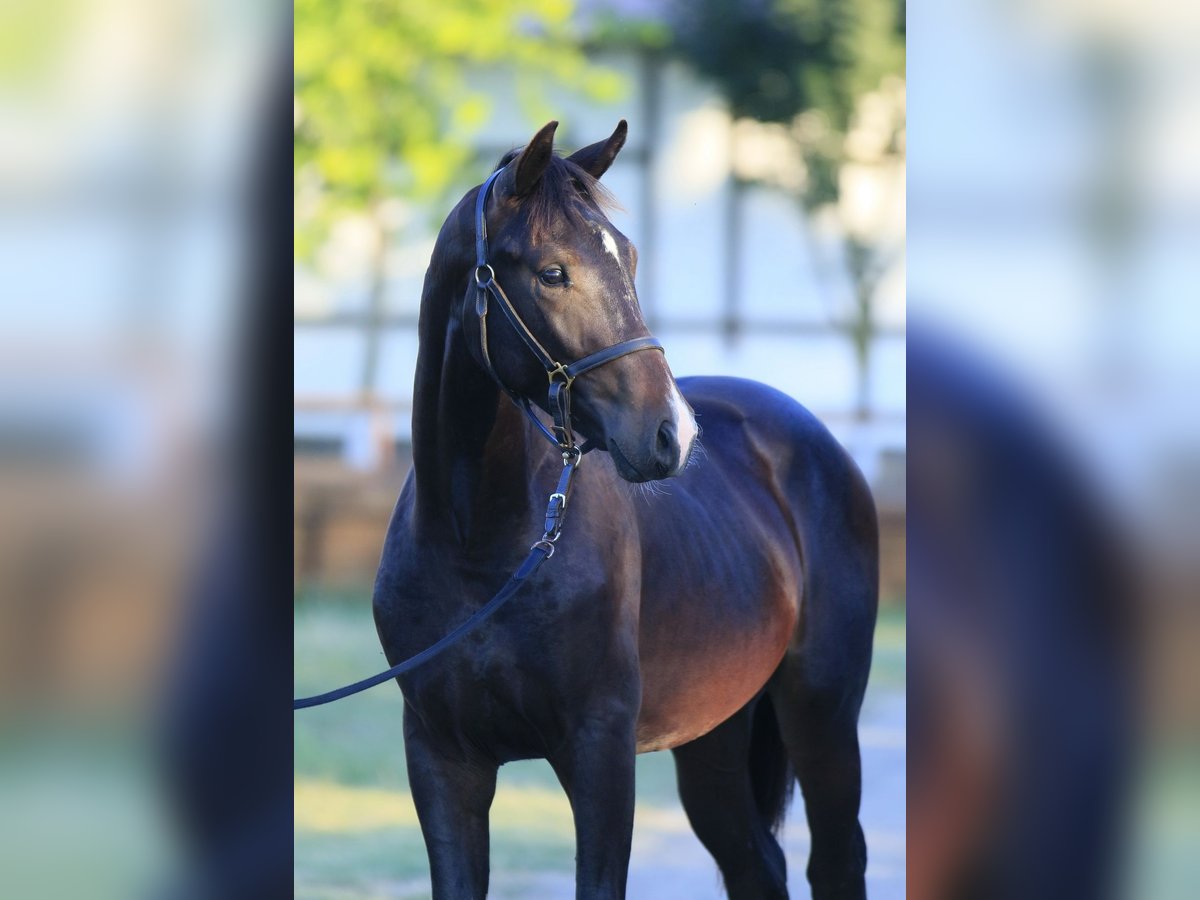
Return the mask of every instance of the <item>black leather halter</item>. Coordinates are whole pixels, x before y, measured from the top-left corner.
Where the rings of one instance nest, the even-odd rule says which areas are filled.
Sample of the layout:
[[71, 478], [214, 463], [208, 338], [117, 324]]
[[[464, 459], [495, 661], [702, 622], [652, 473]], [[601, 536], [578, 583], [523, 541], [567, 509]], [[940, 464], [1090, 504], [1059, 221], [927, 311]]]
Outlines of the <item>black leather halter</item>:
[[[477, 291], [476, 312], [478, 317], [482, 358], [486, 369], [495, 381], [534, 423], [546, 438], [560, 447], [565, 456], [578, 456], [593, 448], [589, 443], [581, 448], [577, 445], [571, 423], [570, 390], [576, 378], [592, 370], [629, 354], [643, 350], [663, 350], [661, 343], [651, 335], [625, 340], [590, 354], [568, 365], [556, 361], [528, 328], [496, 280], [495, 272], [488, 262], [486, 215], [486, 201], [493, 184], [505, 169], [501, 168], [493, 173], [482, 185], [477, 196], [475, 211], [475, 233], [476, 265], [473, 276]], [[506, 387], [492, 365], [489, 348], [487, 324], [489, 298], [493, 298], [509, 323], [525, 345], [546, 371], [549, 380], [548, 403], [554, 423], [551, 429], [547, 428], [533, 411], [531, 401]]]

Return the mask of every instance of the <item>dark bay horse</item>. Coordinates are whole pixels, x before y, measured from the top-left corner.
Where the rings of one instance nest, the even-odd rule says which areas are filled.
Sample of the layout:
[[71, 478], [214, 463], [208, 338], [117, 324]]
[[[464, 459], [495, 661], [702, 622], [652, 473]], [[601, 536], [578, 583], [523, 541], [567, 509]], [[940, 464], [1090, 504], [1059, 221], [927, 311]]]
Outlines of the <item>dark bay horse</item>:
[[[861, 789], [857, 720], [867, 680], [877, 604], [877, 521], [869, 488], [846, 452], [809, 412], [783, 394], [755, 382], [726, 377], [674, 379], [662, 352], [633, 352], [578, 377], [570, 418], [577, 433], [606, 452], [589, 453], [579, 469], [556, 558], [543, 566], [508, 607], [434, 661], [400, 678], [409, 780], [430, 859], [434, 898], [485, 897], [489, 873], [488, 816], [500, 764], [526, 758], [547, 758], [570, 799], [576, 829], [578, 898], [624, 897], [633, 827], [635, 754], [669, 748], [675, 756], [681, 800], [695, 832], [714, 857], [733, 898], [787, 897], [785, 858], [774, 836], [798, 776], [813, 840], [807, 874], [815, 897], [863, 897], [866, 848], [858, 817]], [[546, 408], [546, 373], [503, 317], [490, 317], [485, 359], [476, 304], [476, 187], [451, 212], [439, 234], [423, 289], [413, 423], [414, 467], [398, 501], [384, 547], [373, 600], [378, 634], [393, 664], [433, 643], [495, 594], [542, 532], [543, 500], [563, 467], [558, 453], [497, 386]], [[538, 341], [558, 359], [573, 359], [648, 334], [634, 291], [637, 251], [605, 216], [607, 193], [598, 183], [626, 140], [623, 120], [612, 136], [564, 158], [554, 155], [552, 122], [525, 147], [504, 157], [483, 206], [495, 279]], [[668, 478], [660, 493], [634, 485]], [[703, 453], [696, 454], [697, 420], [703, 424]]]

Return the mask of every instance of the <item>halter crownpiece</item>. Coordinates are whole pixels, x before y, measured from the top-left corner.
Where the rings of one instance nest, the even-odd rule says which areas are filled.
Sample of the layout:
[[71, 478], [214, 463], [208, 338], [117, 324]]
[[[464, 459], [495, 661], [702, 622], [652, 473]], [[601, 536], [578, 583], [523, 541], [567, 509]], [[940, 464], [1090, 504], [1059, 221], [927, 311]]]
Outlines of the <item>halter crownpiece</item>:
[[[591, 444], [577, 445], [571, 424], [570, 390], [576, 378], [592, 370], [629, 354], [643, 350], [663, 350], [661, 343], [651, 335], [622, 341], [566, 364], [556, 361], [532, 333], [497, 282], [494, 269], [489, 265], [485, 211], [487, 198], [492, 186], [504, 169], [500, 168], [491, 174], [479, 189], [475, 210], [475, 231], [476, 265], [472, 276], [477, 290], [476, 305], [483, 363], [490, 375], [519, 408], [523, 410], [544, 436], [562, 450], [565, 464], [572, 460], [576, 465], [581, 456], [593, 448]], [[535, 414], [530, 400], [505, 386], [491, 362], [488, 342], [487, 321], [489, 298], [494, 298], [504, 316], [525, 345], [546, 371], [549, 380], [548, 403], [554, 423], [549, 430]]]

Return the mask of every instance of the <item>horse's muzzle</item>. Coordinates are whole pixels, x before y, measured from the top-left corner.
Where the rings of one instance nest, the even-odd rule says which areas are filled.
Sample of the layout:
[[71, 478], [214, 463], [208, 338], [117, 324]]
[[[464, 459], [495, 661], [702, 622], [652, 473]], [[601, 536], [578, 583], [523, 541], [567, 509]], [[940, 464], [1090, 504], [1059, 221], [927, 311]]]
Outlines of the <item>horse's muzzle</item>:
[[677, 426], [670, 418], [661, 422], [654, 436], [653, 443], [647, 452], [642, 454], [626, 453], [614, 438], [608, 438], [607, 447], [620, 477], [628, 482], [639, 483], [672, 477], [679, 474], [687, 464], [687, 454], [680, 444]]

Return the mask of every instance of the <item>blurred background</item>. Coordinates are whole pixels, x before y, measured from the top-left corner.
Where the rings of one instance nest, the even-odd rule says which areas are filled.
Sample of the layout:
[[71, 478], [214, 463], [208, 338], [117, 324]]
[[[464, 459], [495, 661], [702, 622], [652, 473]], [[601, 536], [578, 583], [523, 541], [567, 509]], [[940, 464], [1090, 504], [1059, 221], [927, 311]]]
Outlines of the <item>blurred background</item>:
[[[201, 852], [181, 825], [163, 745], [167, 706], [205, 727], [189, 741], [198, 756], [235, 737], [230, 718], [217, 724], [194, 704], [166, 702], [165, 695], [179, 693], [173, 668], [199, 642], [194, 607], [209, 602], [195, 576], [216, 570], [207, 550], [216, 510], [228, 504], [232, 443], [248, 390], [242, 362], [247, 323], [266, 297], [265, 283], [250, 284], [268, 249], [248, 212], [258, 189], [250, 170], [266, 153], [268, 77], [291, 59], [288, 8], [278, 3], [146, 2], [142, 0], [16, 0], [0, 6], [0, 895], [8, 897], [182, 896], [200, 884], [192, 856]], [[242, 788], [236, 756], [222, 747], [224, 776], [206, 779], [210, 795]], [[270, 665], [270, 641], [258, 641], [261, 667]], [[226, 648], [238, 646], [232, 627], [221, 637]]]
[[908, 293], [909, 549], [908, 887], [913, 896], [1127, 897], [1182, 898], [1196, 893], [1200, 831], [1200, 627], [1197, 489], [1200, 484], [1200, 308], [1196, 303], [1200, 271], [1200, 9], [1184, 2], [966, 3], [928, 0], [909, 7]]
[[[0, 6], [0, 896], [275, 896], [245, 887], [252, 870], [282, 862], [301, 896], [422, 896], [425, 858], [404, 782], [398, 693], [384, 688], [289, 722], [283, 695], [255, 707], [258, 685], [287, 671], [271, 650], [293, 636], [296, 694], [326, 689], [381, 667], [365, 590], [406, 465], [415, 306], [434, 231], [451, 204], [505, 152], [555, 117], [564, 151], [598, 139], [627, 117], [631, 141], [606, 179], [626, 208], [615, 221], [642, 251], [639, 296], [676, 372], [744, 372], [786, 390], [826, 419], [871, 479], [885, 525], [883, 607], [863, 730], [871, 895], [952, 896], [1107, 896], [1190, 898], [1200, 878], [1200, 692], [1198, 339], [1200, 266], [1200, 12], [1177, 0], [1007, 3], [653, 2], [247, 3], [143, 0], [13, 0]], [[543, 769], [507, 767], [496, 812], [497, 893], [513, 896], [569, 895], [572, 848], [565, 803]], [[643, 757], [631, 896], [718, 896], [717, 875], [679, 816], [668, 758]], [[241, 452], [288, 428], [285, 364], [263, 336], [292, 347], [293, 581], [264, 565], [271, 542], [288, 550], [286, 501], [249, 503], [288, 472], [286, 450]], [[292, 277], [263, 278], [289, 199], [258, 196], [285, 172], [293, 162]], [[281, 840], [245, 802], [273, 778], [296, 811]], [[796, 807], [785, 834], [795, 892], [801, 897], [806, 834]], [[221, 826], [187, 828], [204, 798], [229, 802]], [[294, 51], [291, 102], [268, 91]], [[199, 878], [223, 852], [227, 880], [224, 891]], [[264, 515], [226, 521], [230, 497]], [[263, 569], [258, 581], [240, 576], [239, 551]], [[293, 287], [292, 342], [278, 319]], [[238, 620], [278, 605], [282, 623]]]
[[[605, 138], [624, 117], [630, 137], [604, 181], [623, 206], [612, 222], [639, 247], [638, 300], [676, 375], [725, 374], [759, 379], [787, 392], [818, 414], [853, 455], [873, 486], [883, 524], [884, 612], [879, 662], [864, 724], [872, 887], [880, 898], [904, 895], [903, 615], [905, 584], [904, 28], [902, 7], [892, 0], [851, 0], [837, 4], [577, 0], [362, 5], [321, 0], [296, 5], [295, 542], [297, 691], [310, 694], [382, 664], [369, 611], [370, 590], [393, 505], [410, 466], [412, 394], [422, 282], [439, 226], [458, 199], [551, 118], [561, 122], [555, 141], [562, 154]], [[296, 895], [423, 897], [428, 889], [425, 857], [403, 770], [399, 695], [383, 691], [296, 718]], [[500, 897], [572, 897], [574, 856], [570, 807], [548, 765], [533, 762], [504, 767], [493, 812], [493, 893]], [[690, 830], [676, 796], [670, 754], [641, 758], [630, 897], [720, 897], [714, 865]], [[806, 895], [807, 834], [799, 801], [788, 829], [789, 867], [798, 896]]]

